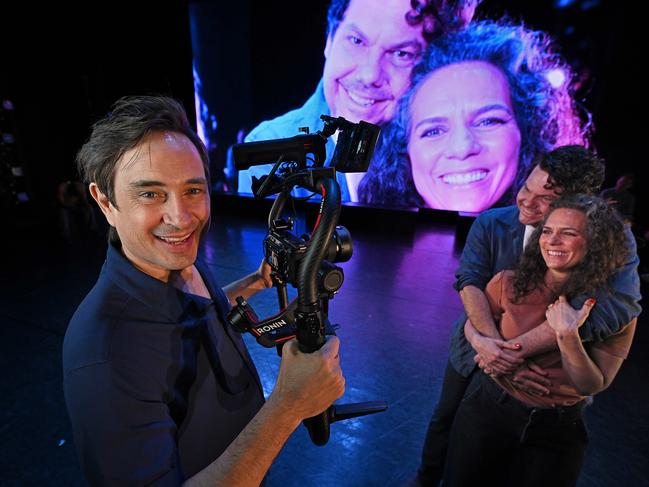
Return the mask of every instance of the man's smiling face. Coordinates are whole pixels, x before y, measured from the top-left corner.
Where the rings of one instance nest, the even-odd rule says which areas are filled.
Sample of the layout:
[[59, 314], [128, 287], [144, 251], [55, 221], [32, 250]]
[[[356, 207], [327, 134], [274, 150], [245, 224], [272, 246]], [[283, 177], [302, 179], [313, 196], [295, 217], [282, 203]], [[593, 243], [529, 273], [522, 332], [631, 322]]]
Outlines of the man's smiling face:
[[109, 202], [105, 196], [98, 192], [96, 185], [91, 185], [91, 192], [98, 202], [110, 225], [116, 228], [122, 245], [122, 252], [137, 268], [157, 279], [167, 281], [170, 271], [181, 271], [192, 266], [196, 259], [200, 238], [209, 221], [210, 203], [204, 166], [196, 148], [186, 136], [171, 132], [154, 132], [146, 137], [142, 142], [125, 153], [118, 162], [114, 183], [116, 206]]

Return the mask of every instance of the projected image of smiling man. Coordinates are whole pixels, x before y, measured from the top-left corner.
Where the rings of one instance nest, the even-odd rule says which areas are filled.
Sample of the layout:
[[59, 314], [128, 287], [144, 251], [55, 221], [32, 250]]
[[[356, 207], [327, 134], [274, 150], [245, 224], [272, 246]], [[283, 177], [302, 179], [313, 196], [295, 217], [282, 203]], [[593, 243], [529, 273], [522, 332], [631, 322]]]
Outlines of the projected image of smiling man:
[[384, 123], [392, 118], [397, 100], [408, 89], [410, 71], [425, 46], [421, 27], [408, 25], [406, 19], [409, 3], [402, 0], [390, 0], [383, 3], [379, 10], [371, 0], [352, 0], [336, 30], [328, 36], [324, 52], [326, 60], [323, 77], [325, 98], [333, 116], [341, 116], [353, 122], [361, 120], [377, 124]]

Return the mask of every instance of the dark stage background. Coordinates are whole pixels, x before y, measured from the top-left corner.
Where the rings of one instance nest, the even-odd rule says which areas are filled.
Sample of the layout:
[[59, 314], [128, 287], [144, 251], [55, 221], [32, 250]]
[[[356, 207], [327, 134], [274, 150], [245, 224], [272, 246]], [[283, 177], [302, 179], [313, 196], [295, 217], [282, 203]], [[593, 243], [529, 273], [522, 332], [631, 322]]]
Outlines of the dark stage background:
[[[188, 2], [149, 2], [125, 3], [104, 1], [73, 8], [56, 4], [23, 9], [5, 3], [0, 9], [0, 98], [12, 100], [14, 109], [0, 111], [2, 131], [15, 133], [14, 151], [25, 172], [16, 184], [26, 187], [31, 203], [21, 210], [38, 213], [54, 206], [58, 183], [75, 178], [74, 155], [89, 133], [90, 124], [105, 113], [118, 96], [161, 92], [182, 99], [189, 113], [194, 114], [191, 39]], [[201, 42], [209, 43], [210, 58], [195, 53], [201, 63], [216, 63], [223, 68], [219, 84], [205, 89], [217, 91], [210, 95], [221, 101], [217, 110], [219, 143], [216, 158], [223, 158], [238, 129], [244, 125], [249, 129], [258, 123], [302, 104], [313, 90], [322, 73], [327, 2], [240, 2], [191, 2], [192, 9], [213, 10], [215, 4], [222, 12], [213, 32], [206, 32]], [[477, 17], [500, 17], [507, 12], [512, 18], [525, 20], [531, 27], [551, 31], [576, 70], [584, 75], [579, 96], [593, 114], [595, 147], [607, 161], [607, 186], [621, 174], [630, 171], [642, 176], [643, 165], [641, 124], [632, 122], [642, 103], [644, 86], [637, 62], [626, 62], [634, 52], [641, 56], [640, 45], [631, 40], [633, 11], [625, 12], [625, 2], [586, 0], [574, 2], [551, 0], [528, 2], [485, 0], [478, 10]], [[647, 197], [636, 188], [640, 209]], [[642, 226], [646, 226], [646, 216], [639, 214]], [[13, 210], [10, 200], [4, 207]], [[8, 179], [4, 167], [1, 178]], [[560, 9], [555, 4], [569, 4]]]

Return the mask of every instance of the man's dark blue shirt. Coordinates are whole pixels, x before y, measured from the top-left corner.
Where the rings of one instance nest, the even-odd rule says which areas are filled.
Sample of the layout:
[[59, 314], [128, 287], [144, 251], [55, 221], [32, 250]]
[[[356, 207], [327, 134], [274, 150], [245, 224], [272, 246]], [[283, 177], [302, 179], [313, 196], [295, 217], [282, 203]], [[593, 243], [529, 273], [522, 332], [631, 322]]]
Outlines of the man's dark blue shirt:
[[204, 265], [196, 264], [212, 299], [187, 294], [136, 269], [112, 244], [98, 281], [74, 314], [65, 336], [63, 354], [65, 399], [71, 419], [76, 447], [84, 474], [92, 485], [178, 485], [214, 461], [238, 435], [263, 405], [263, 394], [257, 373], [240, 335], [228, 325], [225, 316], [229, 307], [227, 299]]

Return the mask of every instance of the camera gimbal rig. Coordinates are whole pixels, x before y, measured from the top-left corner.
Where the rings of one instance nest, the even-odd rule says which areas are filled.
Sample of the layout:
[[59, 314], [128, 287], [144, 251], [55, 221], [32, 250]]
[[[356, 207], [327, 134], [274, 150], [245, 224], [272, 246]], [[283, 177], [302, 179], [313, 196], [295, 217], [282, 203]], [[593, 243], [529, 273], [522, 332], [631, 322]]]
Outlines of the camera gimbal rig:
[[[311, 353], [323, 347], [326, 334], [334, 334], [334, 328], [328, 321], [328, 303], [342, 285], [344, 277], [343, 271], [332, 263], [350, 260], [352, 253], [351, 237], [345, 228], [337, 225], [341, 208], [340, 188], [336, 180], [336, 170], [343, 172], [366, 172], [380, 131], [379, 127], [362, 121], [355, 125], [341, 117], [335, 118], [323, 115], [324, 129], [313, 134], [306, 133], [289, 138], [239, 144], [233, 147], [236, 168], [240, 170], [277, 160], [270, 174], [252, 182], [256, 198], [278, 194], [269, 213], [268, 222], [269, 232], [264, 241], [265, 259], [272, 269], [272, 279], [278, 293], [280, 313], [261, 321], [243, 297], [237, 297], [237, 303], [228, 316], [230, 323], [241, 332], [249, 332], [265, 347], [276, 346], [281, 353], [281, 343], [296, 336], [301, 352]], [[321, 203], [314, 229], [310, 237], [298, 237], [292, 233], [293, 220], [278, 218], [294, 186], [302, 187], [321, 195]], [[384, 411], [388, 406], [382, 402], [367, 402], [347, 405], [333, 405], [319, 415], [303, 421], [315, 445], [325, 445], [329, 438], [330, 424], [337, 421]], [[327, 138], [333, 134], [340, 129], [336, 146], [330, 167], [322, 167], [326, 156], [325, 147]], [[287, 283], [297, 288], [298, 298], [288, 303]], [[307, 168], [307, 154], [313, 154], [313, 164]]]

